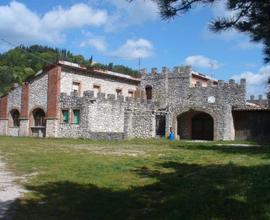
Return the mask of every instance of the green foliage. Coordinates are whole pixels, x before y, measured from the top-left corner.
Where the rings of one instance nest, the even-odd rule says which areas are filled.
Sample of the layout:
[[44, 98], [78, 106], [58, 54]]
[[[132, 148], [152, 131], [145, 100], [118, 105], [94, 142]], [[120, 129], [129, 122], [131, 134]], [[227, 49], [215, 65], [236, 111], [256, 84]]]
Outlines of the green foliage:
[[[93, 56], [88, 60], [81, 55], [73, 55], [71, 52], [64, 49], [52, 48], [45, 46], [33, 45], [28, 47], [22, 46], [17, 47], [2, 54], [0, 54], [0, 95], [2, 95], [8, 91], [13, 85], [15, 83], [21, 84], [24, 80], [33, 75], [40, 70], [44, 68], [44, 66], [48, 64], [57, 62], [59, 60], [63, 60], [80, 64], [88, 68], [93, 67]], [[100, 64], [95, 64], [94, 67], [118, 72], [136, 77], [140, 76], [138, 72], [132, 69], [121, 65], [114, 66], [112, 62], [108, 65]]]

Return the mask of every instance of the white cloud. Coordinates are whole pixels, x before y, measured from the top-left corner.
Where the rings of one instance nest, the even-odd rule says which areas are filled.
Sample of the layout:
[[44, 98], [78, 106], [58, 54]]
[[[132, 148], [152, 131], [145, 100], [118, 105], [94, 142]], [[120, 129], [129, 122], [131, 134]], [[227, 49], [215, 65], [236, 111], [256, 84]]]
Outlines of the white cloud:
[[211, 59], [210, 58], [200, 55], [192, 55], [194, 56], [190, 56], [185, 59], [185, 64], [188, 65], [195, 67], [210, 68], [217, 69], [221, 66], [220, 65], [217, 60]]
[[89, 33], [87, 33], [89, 39], [81, 43], [80, 46], [83, 47], [89, 46], [94, 48], [99, 52], [106, 56], [113, 57], [115, 57], [123, 59], [130, 59], [147, 58], [153, 55], [153, 47], [152, 42], [149, 41], [145, 39], [139, 38], [141, 39], [129, 39], [123, 44], [119, 47], [115, 49], [110, 50], [108, 47], [107, 41], [106, 41], [105, 37], [98, 37], [93, 35]]
[[259, 69], [257, 73], [252, 72], [248, 71], [237, 75], [233, 75], [231, 78], [237, 80], [235, 81], [239, 81], [241, 78], [245, 78], [247, 82], [247, 94], [248, 96], [253, 95], [265, 94], [267, 86], [267, 81], [270, 76], [270, 64]]
[[135, 40], [129, 39], [120, 47], [116, 50], [110, 53], [110, 55], [115, 57], [127, 59], [130, 59], [147, 58], [153, 55], [153, 46], [151, 42], [147, 40], [143, 39], [139, 39]]
[[115, 10], [108, 23], [106, 27], [107, 32], [108, 31], [114, 31], [119, 29], [120, 28], [124, 28], [131, 25], [139, 25], [149, 21], [154, 21], [158, 19], [159, 17], [159, 12], [157, 4], [153, 1], [149, 0], [145, 1], [146, 0], [135, 0], [131, 2], [129, 2], [126, 0], [106, 0], [106, 2], [114, 6]]
[[84, 41], [79, 45], [82, 47], [89, 46], [93, 47], [98, 51], [103, 53], [107, 52], [107, 42], [106, 42], [104, 37], [92, 37], [88, 39], [89, 40]]
[[85, 26], [99, 26], [105, 24], [108, 18], [107, 16], [107, 12], [102, 10], [95, 10], [88, 6], [88, 5], [81, 3], [74, 5], [70, 8], [69, 9], [65, 9], [60, 6], [53, 10], [46, 13], [42, 19], [41, 21], [43, 26], [48, 28], [49, 29], [60, 29], [77, 28]]
[[46, 13], [42, 16], [40, 16], [26, 7], [25, 5], [21, 3], [16, 1], [12, 1], [9, 5], [0, 5], [0, 35], [4, 38], [8, 39], [17, 43], [24, 43], [36, 41], [57, 42], [61, 42], [64, 38], [64, 31], [68, 29], [75, 28], [79, 28], [85, 26], [97, 26], [104, 25], [108, 18], [106, 11], [100, 10], [95, 10], [85, 4], [76, 4], [69, 8], [65, 9], [61, 7], [56, 8]]

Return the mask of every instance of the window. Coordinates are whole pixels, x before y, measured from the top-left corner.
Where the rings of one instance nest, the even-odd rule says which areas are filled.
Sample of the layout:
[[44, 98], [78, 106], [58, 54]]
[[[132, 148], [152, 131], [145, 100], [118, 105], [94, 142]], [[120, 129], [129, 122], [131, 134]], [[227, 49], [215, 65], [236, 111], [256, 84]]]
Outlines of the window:
[[78, 82], [73, 82], [72, 89], [73, 92], [78, 92], [76, 93], [80, 94], [80, 83]]
[[94, 93], [96, 94], [101, 92], [101, 86], [96, 84], [93, 85]]
[[80, 110], [73, 110], [73, 123], [78, 125], [79, 123], [80, 125]]
[[62, 110], [62, 122], [65, 123], [69, 123], [69, 111], [67, 110]]
[[39, 109], [35, 109], [33, 112], [34, 126], [37, 127], [45, 127], [46, 125], [45, 116], [45, 112], [41, 109], [37, 108]]
[[146, 89], [146, 96], [147, 100], [151, 100], [152, 98], [152, 87], [150, 86], [146, 86], [145, 91]]
[[118, 89], [120, 88], [116, 89], [116, 92], [117, 96], [123, 95], [122, 94], [122, 89]]
[[134, 96], [134, 91], [130, 90], [128, 92], [128, 97], [129, 97], [133, 98]]
[[15, 109], [16, 110], [13, 110], [10, 112], [11, 116], [12, 123], [11, 124], [12, 127], [19, 127], [20, 123], [19, 119], [20, 115], [19, 111]]

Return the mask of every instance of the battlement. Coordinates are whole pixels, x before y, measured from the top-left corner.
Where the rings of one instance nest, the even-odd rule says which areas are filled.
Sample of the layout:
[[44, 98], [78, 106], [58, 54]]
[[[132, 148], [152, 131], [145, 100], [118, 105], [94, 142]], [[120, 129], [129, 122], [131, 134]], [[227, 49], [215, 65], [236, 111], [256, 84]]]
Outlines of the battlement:
[[147, 69], [141, 69], [140, 72], [142, 76], [142, 78], [149, 77], [156, 77], [163, 76], [167, 74], [178, 74], [191, 73], [192, 70], [191, 67], [187, 66], [175, 66], [171, 71], [168, 67], [164, 66], [163, 66], [161, 70], [159, 72], [158, 68], [151, 68], [151, 71], [148, 73]]
[[203, 86], [201, 81], [198, 81], [193, 88], [206, 88], [210, 87], [220, 89], [230, 89], [234, 88], [237, 89], [241, 89], [246, 88], [246, 79], [242, 79], [241, 78], [240, 83], [236, 83], [234, 79], [231, 79], [227, 82], [226, 82], [223, 80], [218, 80], [217, 83], [215, 81], [211, 80], [210, 79], [207, 83], [207, 86]]
[[141, 98], [125, 97], [121, 95], [98, 93], [97, 93], [96, 97], [94, 91], [88, 90], [83, 92], [83, 96], [78, 96], [80, 95], [76, 92], [71, 92], [70, 96], [66, 93], [61, 93], [60, 98], [60, 102], [63, 103], [73, 103], [73, 105], [83, 105], [89, 103], [104, 103], [109, 102], [112, 104], [125, 104], [128, 106], [132, 105], [135, 106], [145, 108], [149, 108], [153, 109], [159, 106], [159, 103], [148, 100]]

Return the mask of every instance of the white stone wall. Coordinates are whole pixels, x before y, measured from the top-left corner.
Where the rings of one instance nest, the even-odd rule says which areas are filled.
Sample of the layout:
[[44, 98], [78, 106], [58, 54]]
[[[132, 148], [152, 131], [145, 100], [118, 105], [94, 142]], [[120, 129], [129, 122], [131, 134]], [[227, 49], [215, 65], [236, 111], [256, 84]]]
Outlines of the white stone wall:
[[48, 75], [46, 74], [43, 75], [37, 78], [30, 84], [29, 99], [29, 111], [34, 110], [32, 109], [38, 106], [41, 107], [46, 111], [47, 111], [47, 99], [48, 81]]
[[154, 114], [150, 111], [134, 111], [132, 117], [132, 137], [141, 138], [151, 138], [155, 137], [155, 114]]
[[9, 128], [9, 136], [14, 136], [15, 137], [19, 136], [19, 128], [17, 127], [12, 127], [14, 128]]
[[90, 131], [95, 132], [124, 132], [124, 107], [120, 102], [104, 101], [100, 101], [100, 102], [92, 104], [89, 107], [89, 118], [88, 127]]
[[20, 120], [19, 137], [20, 136], [28, 136], [29, 134], [29, 120]]
[[81, 94], [79, 95], [83, 95], [83, 92], [89, 90], [94, 90], [93, 88], [94, 84], [96, 85], [100, 85], [101, 89], [101, 93], [110, 94], [116, 94], [116, 89], [122, 89], [122, 95], [124, 96], [128, 96], [128, 91], [130, 90], [135, 91], [137, 88], [137, 86], [131, 83], [125, 82], [120, 82], [116, 80], [112, 79], [105, 78], [101, 75], [100, 77], [90, 75], [88, 76], [80, 74], [75, 74], [71, 72], [63, 71], [61, 73], [61, 93], [65, 93], [69, 95], [72, 90], [72, 85], [73, 81], [82, 83], [81, 84]]
[[21, 96], [22, 88], [20, 87], [18, 87], [14, 89], [9, 93], [8, 100], [8, 112], [9, 112], [13, 109], [15, 108], [19, 110], [20, 112], [21, 108]]
[[4, 120], [0, 120], [0, 135], [5, 135], [3, 136], [8, 135], [8, 120], [2, 119]]

